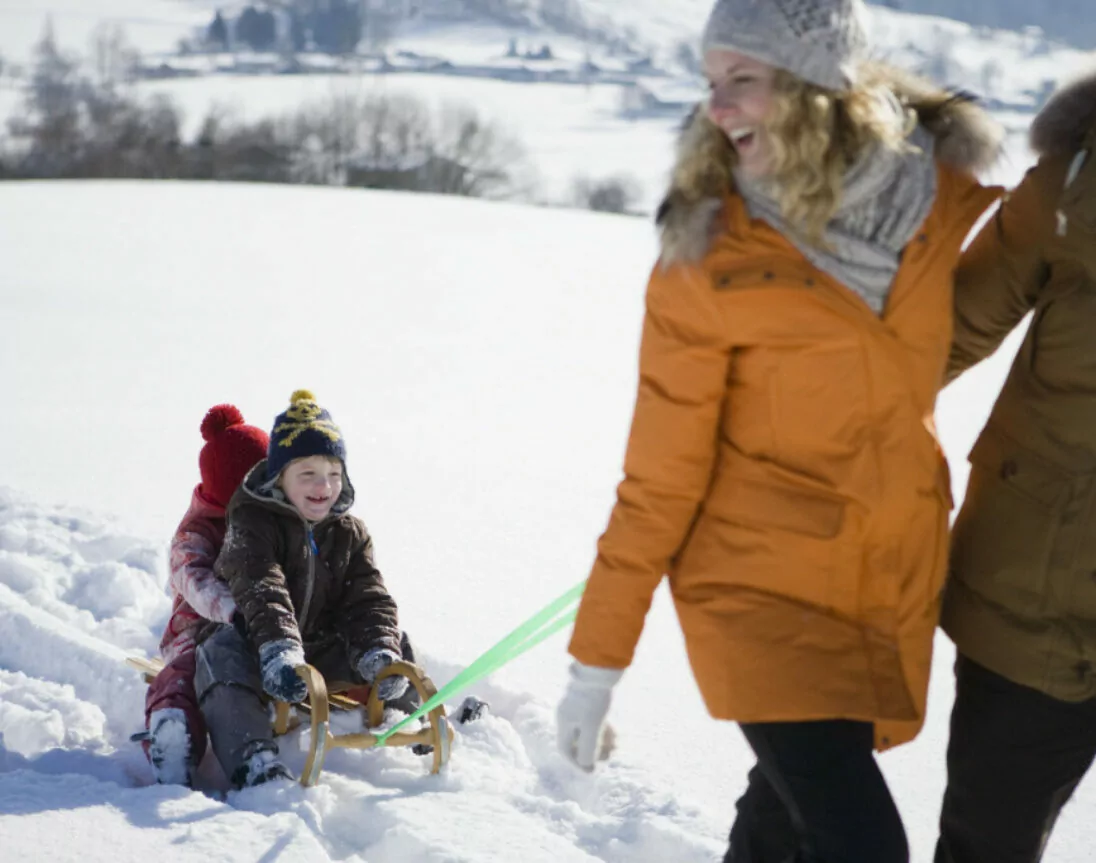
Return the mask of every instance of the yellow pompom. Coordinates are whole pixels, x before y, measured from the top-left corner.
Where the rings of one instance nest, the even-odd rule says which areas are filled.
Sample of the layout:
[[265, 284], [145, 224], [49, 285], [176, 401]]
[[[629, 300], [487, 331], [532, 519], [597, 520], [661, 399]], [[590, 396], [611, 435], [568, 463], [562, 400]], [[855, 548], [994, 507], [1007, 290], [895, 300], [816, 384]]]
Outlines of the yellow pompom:
[[311, 391], [305, 389], [301, 389], [293, 392], [290, 399], [291, 404], [295, 404], [302, 401], [308, 401], [315, 402], [316, 398]]

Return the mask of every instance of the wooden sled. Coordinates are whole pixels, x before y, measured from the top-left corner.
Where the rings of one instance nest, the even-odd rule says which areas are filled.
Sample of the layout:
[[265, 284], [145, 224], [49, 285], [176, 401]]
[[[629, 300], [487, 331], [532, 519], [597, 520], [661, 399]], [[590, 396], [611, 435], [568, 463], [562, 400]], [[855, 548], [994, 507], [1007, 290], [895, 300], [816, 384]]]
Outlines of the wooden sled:
[[[430, 679], [417, 665], [401, 661], [391, 664], [378, 673], [365, 705], [342, 694], [354, 685], [336, 683], [330, 692], [322, 675], [308, 663], [295, 669], [307, 686], [309, 694], [307, 701], [294, 705], [284, 702], [275, 702], [274, 732], [277, 737], [283, 735], [303, 724], [294, 714], [294, 708], [310, 714], [311, 726], [310, 747], [300, 782], [305, 788], [317, 783], [327, 752], [335, 748], [369, 749], [377, 745], [378, 735], [369, 732], [333, 734], [330, 728], [330, 710], [362, 710], [365, 728], [378, 727], [383, 719], [384, 704], [378, 696], [376, 684], [390, 676], [405, 676], [418, 693], [423, 704], [438, 691]], [[443, 707], [440, 703], [426, 715], [427, 725], [415, 731], [400, 731], [387, 738], [382, 745], [397, 746], [428, 745], [433, 747], [433, 762], [431, 772], [436, 775], [449, 760], [454, 732]], [[129, 666], [141, 672], [146, 682], [151, 683], [164, 666], [160, 658], [129, 657], [126, 661]]]

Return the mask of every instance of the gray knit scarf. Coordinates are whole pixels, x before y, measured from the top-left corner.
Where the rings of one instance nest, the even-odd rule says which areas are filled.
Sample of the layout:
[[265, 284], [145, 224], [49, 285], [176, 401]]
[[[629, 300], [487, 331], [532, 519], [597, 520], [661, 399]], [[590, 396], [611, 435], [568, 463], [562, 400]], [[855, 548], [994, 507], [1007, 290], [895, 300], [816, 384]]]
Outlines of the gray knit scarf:
[[763, 181], [749, 179], [735, 172], [735, 181], [752, 218], [763, 219], [790, 240], [810, 262], [856, 292], [876, 314], [882, 315], [899, 265], [901, 253], [930, 211], [936, 196], [936, 176], [933, 155], [934, 139], [919, 125], [908, 139], [913, 148], [897, 152], [880, 146], [866, 153], [846, 174], [840, 205], [823, 232], [824, 248], [813, 245], [784, 221], [779, 205]]

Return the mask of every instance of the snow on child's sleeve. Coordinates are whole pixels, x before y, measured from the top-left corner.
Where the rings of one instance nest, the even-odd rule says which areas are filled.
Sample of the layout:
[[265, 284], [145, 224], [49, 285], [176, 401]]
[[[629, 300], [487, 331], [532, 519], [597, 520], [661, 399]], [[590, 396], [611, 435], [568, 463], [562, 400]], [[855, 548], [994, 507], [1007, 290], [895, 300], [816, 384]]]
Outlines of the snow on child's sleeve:
[[214, 564], [218, 551], [208, 537], [196, 530], [180, 529], [173, 538], [170, 558], [171, 574], [170, 583], [173, 593], [180, 596], [202, 617], [216, 622], [229, 623], [237, 607], [228, 586], [214, 574]]

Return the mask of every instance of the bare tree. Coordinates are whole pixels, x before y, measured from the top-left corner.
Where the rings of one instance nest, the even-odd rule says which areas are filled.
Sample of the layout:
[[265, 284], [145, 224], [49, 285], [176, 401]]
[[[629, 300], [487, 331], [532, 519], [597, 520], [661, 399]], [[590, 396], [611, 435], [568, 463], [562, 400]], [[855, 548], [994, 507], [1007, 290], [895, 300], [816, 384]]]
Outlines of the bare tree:
[[524, 149], [516, 139], [505, 133], [495, 124], [482, 118], [469, 106], [451, 105], [442, 108], [437, 126], [433, 151], [436, 173], [433, 179], [435, 184], [431, 191], [475, 197], [507, 197], [512, 192], [515, 173], [525, 158]]
[[21, 114], [8, 121], [9, 134], [21, 143], [23, 168], [30, 176], [67, 176], [68, 166], [78, 159], [82, 144], [81, 121], [81, 81], [76, 60], [62, 53], [58, 48], [51, 18], [47, 18], [42, 37], [34, 50], [34, 60]]
[[128, 41], [123, 27], [116, 23], [105, 23], [96, 28], [91, 38], [91, 53], [96, 82], [101, 86], [111, 88], [134, 80], [136, 70], [140, 62], [140, 54]]
[[582, 176], [576, 178], [572, 185], [572, 198], [575, 205], [598, 212], [622, 214], [633, 212], [640, 195], [638, 183], [630, 176], [619, 175], [613, 177], [594, 179]]
[[365, 96], [344, 95], [305, 107], [281, 122], [284, 139], [295, 153], [294, 174], [296, 182], [317, 182], [424, 191], [467, 196], [506, 197], [528, 193], [531, 183], [527, 176], [524, 150], [515, 140], [466, 106], [450, 105], [433, 114], [422, 101], [411, 97]]

